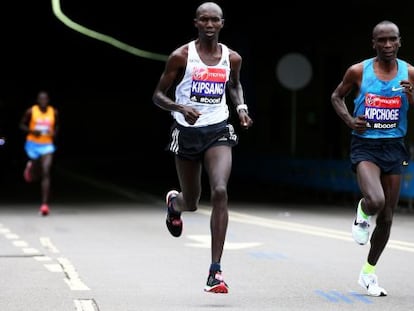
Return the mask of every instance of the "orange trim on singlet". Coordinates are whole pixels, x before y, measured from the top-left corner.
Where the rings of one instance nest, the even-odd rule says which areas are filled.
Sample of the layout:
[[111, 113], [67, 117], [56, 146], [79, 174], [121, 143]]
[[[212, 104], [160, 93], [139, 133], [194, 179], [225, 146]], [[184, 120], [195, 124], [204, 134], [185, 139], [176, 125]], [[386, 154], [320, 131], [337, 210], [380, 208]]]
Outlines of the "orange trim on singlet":
[[39, 136], [36, 136], [30, 133], [27, 135], [26, 139], [33, 142], [40, 143], [52, 143], [54, 134], [55, 122], [55, 111], [52, 106], [48, 106], [45, 112], [42, 111], [38, 105], [33, 105], [31, 109], [31, 118], [29, 122], [29, 130], [39, 130], [43, 133]]

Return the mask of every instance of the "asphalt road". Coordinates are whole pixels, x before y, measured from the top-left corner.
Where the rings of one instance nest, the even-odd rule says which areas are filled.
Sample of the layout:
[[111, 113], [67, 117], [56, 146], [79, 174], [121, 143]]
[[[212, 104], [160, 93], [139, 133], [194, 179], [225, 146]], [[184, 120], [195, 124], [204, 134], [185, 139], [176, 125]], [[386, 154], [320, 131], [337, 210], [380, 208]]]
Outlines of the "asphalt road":
[[349, 206], [259, 204], [232, 202], [229, 229], [222, 265], [224, 276], [230, 287], [229, 295], [203, 293], [210, 258], [209, 239], [209, 207], [204, 203], [196, 213], [184, 214], [184, 232], [181, 238], [171, 237], [165, 227], [165, 212], [162, 200], [113, 188], [117, 196], [129, 195], [129, 202], [125, 200], [95, 203], [89, 202], [55, 203], [48, 218], [37, 215], [38, 204], [0, 204], [0, 311], [74, 311], [201, 310], [389, 310], [414, 310], [412, 263], [414, 259], [414, 214], [406, 211], [397, 211], [390, 242], [377, 267], [380, 284], [387, 289], [389, 296], [375, 298], [366, 296], [364, 289], [357, 284], [358, 274], [367, 254], [368, 246], [361, 246], [352, 241], [350, 231], [354, 209]]

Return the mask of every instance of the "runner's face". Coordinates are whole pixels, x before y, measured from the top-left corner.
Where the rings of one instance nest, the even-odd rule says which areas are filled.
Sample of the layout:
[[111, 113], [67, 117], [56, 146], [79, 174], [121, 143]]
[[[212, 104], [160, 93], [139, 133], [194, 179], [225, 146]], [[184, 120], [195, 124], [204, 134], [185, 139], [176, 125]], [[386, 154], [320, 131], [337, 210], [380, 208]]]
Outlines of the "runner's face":
[[37, 100], [40, 107], [44, 107], [43, 108], [47, 106], [49, 102], [49, 98], [48, 94], [44, 93], [40, 93], [38, 96]]
[[397, 28], [393, 25], [383, 25], [378, 28], [374, 36], [373, 41], [373, 46], [377, 53], [378, 58], [384, 61], [392, 61], [396, 59], [399, 48], [401, 46], [399, 32]]
[[211, 38], [218, 37], [218, 35], [223, 26], [224, 20], [223, 20], [221, 12], [214, 8], [205, 8], [199, 12], [198, 16], [194, 20], [196, 28], [199, 30], [200, 37]]

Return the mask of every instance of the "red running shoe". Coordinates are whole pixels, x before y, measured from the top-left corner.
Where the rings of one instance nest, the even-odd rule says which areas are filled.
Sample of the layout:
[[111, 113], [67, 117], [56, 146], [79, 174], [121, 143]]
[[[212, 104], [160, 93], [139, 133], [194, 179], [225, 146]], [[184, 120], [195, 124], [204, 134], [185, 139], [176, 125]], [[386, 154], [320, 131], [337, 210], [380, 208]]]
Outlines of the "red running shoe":
[[42, 216], [46, 216], [48, 215], [50, 211], [48, 205], [49, 204], [42, 204], [39, 210], [39, 212]]
[[205, 292], [227, 294], [229, 289], [227, 284], [224, 281], [221, 271], [218, 271], [214, 272], [210, 272], [209, 277], [208, 275], [207, 283], [204, 289]]

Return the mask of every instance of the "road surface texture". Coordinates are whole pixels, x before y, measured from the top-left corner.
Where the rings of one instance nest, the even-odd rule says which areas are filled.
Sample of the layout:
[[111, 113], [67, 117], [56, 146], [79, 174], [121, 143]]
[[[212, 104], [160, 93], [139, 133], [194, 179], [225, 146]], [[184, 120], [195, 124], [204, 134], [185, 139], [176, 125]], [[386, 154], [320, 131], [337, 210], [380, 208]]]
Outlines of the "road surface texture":
[[222, 266], [225, 279], [230, 288], [229, 294], [208, 294], [203, 291], [210, 262], [209, 207], [205, 200], [197, 212], [183, 214], [184, 226], [183, 235], [179, 238], [171, 237], [165, 226], [165, 208], [162, 195], [158, 198], [121, 189], [113, 185], [94, 184], [90, 182], [89, 192], [102, 195], [102, 202], [69, 200], [54, 203], [49, 216], [43, 218], [37, 213], [38, 205], [32, 202], [2, 202], [0, 208], [0, 311], [67, 311], [214, 310], [327, 310], [398, 310], [405, 311], [414, 309], [414, 286], [412, 282], [414, 254], [414, 214], [404, 209], [397, 211], [389, 245], [380, 260], [377, 270], [380, 283], [388, 292], [388, 297], [369, 297], [357, 283], [358, 274], [368, 252], [368, 246], [357, 245], [351, 238], [350, 231], [354, 213], [354, 206], [336, 205], [230, 202], [230, 221]]

